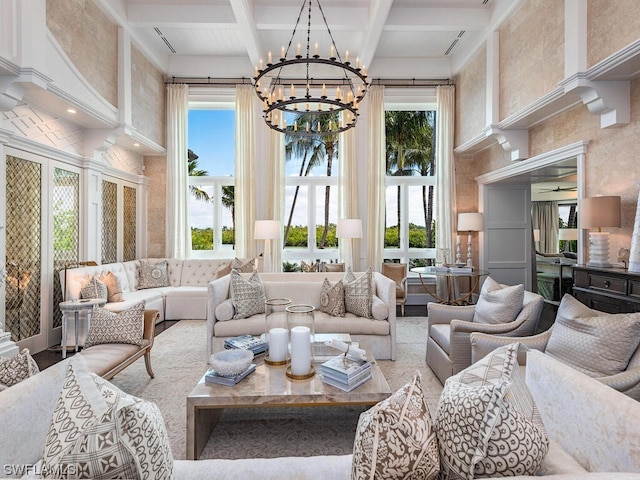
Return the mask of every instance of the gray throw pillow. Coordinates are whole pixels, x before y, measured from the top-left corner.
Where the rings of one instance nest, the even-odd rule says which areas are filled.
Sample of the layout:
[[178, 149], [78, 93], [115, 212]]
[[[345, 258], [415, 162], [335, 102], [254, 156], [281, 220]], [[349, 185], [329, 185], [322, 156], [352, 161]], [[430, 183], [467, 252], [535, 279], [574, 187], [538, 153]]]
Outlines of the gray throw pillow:
[[82, 288], [80, 292], [80, 297], [83, 299], [103, 299], [106, 301], [108, 297], [108, 290], [106, 284], [98, 279], [97, 277], [93, 276]]
[[343, 280], [345, 291], [345, 311], [361, 317], [368, 318], [372, 318], [373, 286], [373, 276], [371, 267], [357, 279], [349, 266]]
[[98, 344], [117, 343], [139, 345], [143, 344], [145, 300], [127, 309], [120, 312], [115, 312], [99, 307], [95, 307], [91, 315], [89, 329], [85, 343], [85, 348]]
[[325, 277], [322, 287], [320, 297], [320, 311], [324, 312], [335, 317], [345, 317], [345, 292], [343, 282], [340, 280], [333, 284]]
[[488, 276], [482, 287], [480, 295], [475, 307], [473, 322], [487, 324], [502, 324], [512, 322], [517, 316], [522, 308], [524, 296], [524, 285], [503, 286]]
[[168, 269], [168, 261], [163, 261], [153, 265], [145, 261], [140, 261], [140, 265], [138, 269], [138, 289], [145, 289], [163, 287], [169, 286]]
[[247, 318], [256, 314], [265, 313], [265, 306], [266, 298], [263, 284], [261, 279], [256, 271], [246, 280], [238, 271], [234, 269], [231, 273], [230, 284], [231, 298], [235, 308], [235, 312], [234, 319]]

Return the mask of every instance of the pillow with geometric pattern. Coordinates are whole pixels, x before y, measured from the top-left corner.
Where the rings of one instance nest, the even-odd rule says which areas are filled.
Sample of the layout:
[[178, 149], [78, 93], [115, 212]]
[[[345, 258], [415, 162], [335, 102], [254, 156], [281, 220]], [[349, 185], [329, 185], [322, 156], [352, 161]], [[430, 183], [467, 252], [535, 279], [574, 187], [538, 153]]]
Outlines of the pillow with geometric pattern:
[[138, 270], [138, 289], [145, 289], [169, 286], [168, 269], [168, 263], [166, 260], [152, 265], [145, 261], [141, 261]]
[[371, 266], [360, 276], [356, 278], [350, 266], [343, 279], [345, 294], [345, 311], [364, 318], [372, 318], [372, 306], [374, 290], [373, 276]]
[[235, 310], [234, 319], [247, 318], [256, 314], [265, 313], [265, 305], [266, 299], [264, 287], [261, 279], [257, 272], [254, 272], [249, 278], [245, 279], [235, 268], [231, 273], [230, 284], [230, 294]]
[[85, 285], [81, 288], [80, 293], [80, 298], [85, 299], [104, 299], [106, 303], [108, 296], [108, 290], [106, 284], [97, 278], [96, 276], [92, 276]]
[[127, 309], [119, 312], [115, 312], [99, 307], [94, 307], [90, 319], [89, 329], [85, 343], [84, 348], [99, 344], [118, 343], [140, 345], [143, 343], [144, 320], [144, 313], [146, 302], [143, 301]]
[[29, 377], [38, 373], [39, 371], [39, 367], [33, 358], [32, 358], [28, 349], [24, 348], [20, 353], [12, 357], [4, 357], [0, 356], [0, 391], [1, 391], [8, 387], [12, 386]]
[[503, 324], [513, 322], [522, 309], [524, 294], [524, 285], [522, 284], [507, 286], [502, 285], [488, 276], [484, 282], [478, 299], [475, 306], [474, 313], [473, 322], [485, 324]]
[[236, 270], [241, 273], [252, 273], [256, 271], [256, 267], [255, 258], [249, 259], [245, 259], [243, 260], [236, 257], [232, 262], [231, 265], [232, 270]]

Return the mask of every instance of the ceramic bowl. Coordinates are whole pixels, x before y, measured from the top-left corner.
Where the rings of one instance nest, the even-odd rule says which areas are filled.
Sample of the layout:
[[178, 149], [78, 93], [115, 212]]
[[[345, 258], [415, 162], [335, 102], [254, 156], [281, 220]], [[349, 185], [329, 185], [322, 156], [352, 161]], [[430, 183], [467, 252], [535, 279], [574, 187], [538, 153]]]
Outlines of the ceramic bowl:
[[210, 357], [210, 365], [219, 376], [232, 376], [237, 375], [245, 371], [250, 365], [254, 357], [253, 352], [249, 350], [239, 349], [231, 349], [227, 350], [223, 350], [215, 353]]

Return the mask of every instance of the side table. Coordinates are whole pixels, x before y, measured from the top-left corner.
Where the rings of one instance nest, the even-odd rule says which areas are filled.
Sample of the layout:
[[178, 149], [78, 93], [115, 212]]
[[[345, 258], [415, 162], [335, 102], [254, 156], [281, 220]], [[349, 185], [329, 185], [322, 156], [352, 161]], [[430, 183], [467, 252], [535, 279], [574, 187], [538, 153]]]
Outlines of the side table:
[[91, 311], [93, 310], [94, 306], [101, 306], [105, 305], [106, 301], [105, 299], [76, 299], [60, 302], [59, 307], [63, 315], [62, 324], [62, 336], [61, 340], [62, 354], [62, 359], [66, 358], [67, 348], [67, 313], [74, 312], [75, 353], [78, 351], [78, 331], [79, 315], [81, 311], [87, 311], [87, 331], [89, 324]]

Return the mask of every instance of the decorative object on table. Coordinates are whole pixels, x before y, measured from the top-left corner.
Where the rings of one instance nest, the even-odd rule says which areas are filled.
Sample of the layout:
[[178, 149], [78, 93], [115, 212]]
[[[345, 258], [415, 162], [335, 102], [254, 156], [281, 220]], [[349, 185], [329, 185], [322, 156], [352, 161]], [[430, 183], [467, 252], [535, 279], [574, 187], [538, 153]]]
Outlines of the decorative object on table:
[[313, 305], [299, 304], [285, 306], [287, 327], [290, 331], [297, 326], [303, 326], [309, 328], [310, 334], [310, 341], [313, 342], [315, 333], [315, 308]]
[[239, 349], [226, 349], [212, 354], [209, 363], [218, 375], [226, 377], [238, 375], [246, 371], [254, 357], [251, 350]]
[[609, 260], [609, 232], [601, 232], [603, 227], [621, 227], [621, 198], [618, 196], [599, 196], [597, 197], [584, 198], [579, 201], [578, 213], [580, 222], [581, 229], [596, 229], [598, 230], [589, 232], [589, 255], [588, 266], [603, 267], [607, 268], [612, 266]]
[[264, 240], [264, 264], [263, 268], [265, 272], [274, 272], [279, 270], [273, 261], [271, 253], [271, 241], [281, 238], [281, 231], [280, 222], [277, 220], [256, 220], [254, 230], [254, 240]]
[[[473, 212], [471, 213], [459, 213], [458, 218], [457, 231], [464, 231], [468, 232], [467, 239], [467, 261], [466, 263], [467, 267], [473, 267], [472, 238], [472, 232], [478, 232], [483, 230], [483, 218], [481, 213]], [[460, 238], [458, 235], [458, 244], [460, 244]]]
[[268, 299], [265, 303], [265, 340], [268, 346], [268, 353], [264, 360], [267, 365], [283, 365], [287, 363], [288, 338], [289, 339], [286, 307], [291, 304], [291, 300], [284, 298], [277, 298], [273, 299]]
[[358, 343], [347, 343], [337, 339], [333, 338], [324, 343], [328, 346], [334, 348], [345, 354], [360, 360], [365, 361], [367, 360], [366, 355], [366, 350], [359, 348]]
[[262, 338], [253, 336], [249, 334], [245, 334], [235, 337], [229, 338], [224, 341], [224, 345], [225, 349], [238, 349], [251, 350], [255, 356], [264, 353], [268, 347], [267, 343]]
[[344, 254], [345, 269], [354, 268], [353, 257], [353, 239], [358, 239], [363, 237], [362, 228], [362, 221], [359, 219], [339, 219], [336, 228], [336, 237], [345, 241], [343, 250]]
[[364, 383], [371, 378], [371, 364], [368, 360], [345, 353], [344, 353], [322, 363], [320, 367], [322, 381], [345, 391], [351, 391]]
[[241, 373], [237, 375], [229, 376], [224, 376], [219, 374], [215, 369], [208, 371], [204, 378], [206, 383], [211, 383], [229, 386], [234, 386], [250, 374], [255, 371], [257, 365], [252, 363]]
[[436, 266], [450, 266], [450, 260], [451, 250], [448, 248], [436, 248], [436, 256], [435, 260]]
[[621, 263], [623, 263], [625, 270], [629, 266], [630, 256], [630, 249], [624, 248], [624, 247], [619, 249], [617, 261]]
[[315, 375], [315, 370], [312, 364], [312, 351], [311, 332], [309, 328], [305, 326], [295, 326], [290, 331], [291, 357], [290, 365], [286, 371], [287, 377], [296, 380], [308, 379]]
[[[633, 231], [632, 235], [630, 253], [628, 259], [628, 272], [640, 272], [640, 193], [637, 202], [636, 212]], [[636, 184], [640, 185], [640, 181], [639, 180]]]

